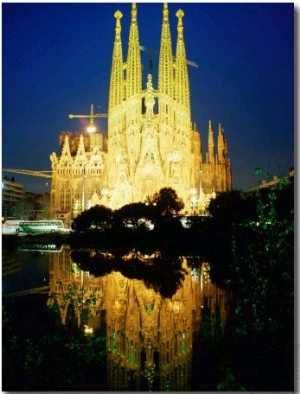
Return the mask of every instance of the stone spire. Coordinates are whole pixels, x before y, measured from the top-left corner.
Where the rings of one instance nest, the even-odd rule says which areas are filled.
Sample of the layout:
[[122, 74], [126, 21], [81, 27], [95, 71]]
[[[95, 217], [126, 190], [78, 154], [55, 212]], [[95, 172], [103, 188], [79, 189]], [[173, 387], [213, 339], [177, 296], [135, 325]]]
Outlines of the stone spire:
[[211, 121], [209, 121], [208, 139], [208, 161], [209, 163], [213, 163], [214, 161], [214, 140], [212, 126]]
[[226, 144], [224, 136], [224, 131], [221, 126], [221, 124], [219, 124], [218, 139], [218, 162], [222, 165], [225, 161], [226, 148]]
[[183, 32], [183, 19], [184, 13], [181, 9], [177, 11], [176, 15], [178, 19], [177, 31], [178, 31], [176, 51], [175, 72], [175, 98], [176, 102], [184, 107], [190, 111], [190, 98], [189, 83], [187, 65], [185, 46]]
[[160, 50], [159, 62], [158, 83], [158, 87], [160, 94], [161, 99], [166, 95], [173, 97], [174, 91], [174, 72], [173, 65], [172, 46], [170, 29], [169, 20], [169, 16], [168, 5], [164, 2], [163, 11], [163, 19], [161, 35]]
[[116, 106], [122, 103], [123, 97], [124, 84], [123, 77], [123, 57], [122, 53], [121, 30], [121, 25], [120, 21], [123, 15], [120, 11], [116, 11], [114, 15], [116, 19], [115, 35], [115, 39], [114, 43], [112, 65], [110, 82], [109, 99], [109, 113]]
[[135, 3], [133, 3], [131, 13], [131, 22], [129, 36], [128, 53], [127, 58], [126, 81], [126, 99], [141, 93], [142, 85], [142, 72], [141, 61], [140, 48], [138, 28], [137, 19], [137, 8]]

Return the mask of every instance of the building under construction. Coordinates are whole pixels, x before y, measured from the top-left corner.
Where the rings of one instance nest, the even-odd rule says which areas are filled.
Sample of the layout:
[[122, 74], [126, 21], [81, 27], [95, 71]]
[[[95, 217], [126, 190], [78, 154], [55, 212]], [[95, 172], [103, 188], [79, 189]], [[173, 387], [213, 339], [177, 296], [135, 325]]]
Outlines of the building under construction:
[[[138, 14], [137, 6], [133, 3], [131, 11], [131, 20], [128, 43], [127, 58], [123, 58], [121, 12], [115, 11], [115, 38], [113, 48], [108, 105], [108, 129], [106, 133], [84, 131], [77, 133], [65, 132], [60, 135], [61, 154], [52, 153], [50, 157], [52, 165], [51, 210], [51, 217], [71, 219], [84, 210], [100, 203], [115, 210], [128, 203], [143, 202], [164, 187], [172, 187], [185, 204], [184, 213], [193, 214], [203, 213], [206, 204], [216, 192], [232, 190], [232, 180], [230, 163], [227, 157], [227, 144], [222, 126], [218, 125], [215, 137], [211, 121], [208, 121], [208, 147], [202, 146], [200, 133], [191, 117], [189, 80], [185, 46], [183, 21], [184, 13], [181, 9], [177, 11], [177, 34], [176, 53], [172, 54], [172, 42], [170, 28], [168, 5], [164, 4], [162, 10], [162, 21], [158, 69], [158, 82], [153, 81], [151, 73], [147, 75], [147, 84], [143, 86], [143, 67], [141, 59], [141, 47], [139, 39]], [[92, 106], [90, 118], [92, 127], [95, 116]], [[142, 8], [148, 4], [141, 4]]]

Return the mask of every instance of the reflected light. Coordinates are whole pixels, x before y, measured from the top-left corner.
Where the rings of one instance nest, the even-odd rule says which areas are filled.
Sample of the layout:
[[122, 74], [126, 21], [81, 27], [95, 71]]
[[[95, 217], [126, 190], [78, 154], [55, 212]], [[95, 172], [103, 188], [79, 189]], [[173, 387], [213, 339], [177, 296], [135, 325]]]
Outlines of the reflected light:
[[86, 325], [84, 325], [84, 333], [87, 335], [91, 335], [93, 332], [93, 328]]
[[178, 313], [179, 311], [179, 307], [180, 307], [179, 305], [179, 301], [174, 301], [173, 306], [173, 308], [174, 312]]

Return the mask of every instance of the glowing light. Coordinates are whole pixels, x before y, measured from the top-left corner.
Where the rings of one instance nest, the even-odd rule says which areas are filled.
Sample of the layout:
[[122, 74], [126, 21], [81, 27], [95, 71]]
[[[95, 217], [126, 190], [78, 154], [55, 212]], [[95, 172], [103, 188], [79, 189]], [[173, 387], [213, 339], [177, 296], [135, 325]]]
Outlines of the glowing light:
[[178, 313], [180, 308], [179, 301], [174, 301], [173, 305], [173, 309], [175, 313]]
[[93, 332], [93, 328], [86, 325], [84, 327], [84, 331], [85, 335], [91, 335]]
[[94, 126], [89, 126], [87, 129], [87, 131], [91, 133], [96, 131], [96, 127]]

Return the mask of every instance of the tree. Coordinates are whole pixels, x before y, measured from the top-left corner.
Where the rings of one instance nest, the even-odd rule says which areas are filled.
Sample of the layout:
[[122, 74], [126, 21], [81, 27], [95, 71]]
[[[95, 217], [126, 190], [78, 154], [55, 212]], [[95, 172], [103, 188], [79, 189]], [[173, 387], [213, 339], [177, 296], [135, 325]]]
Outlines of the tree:
[[143, 203], [139, 202], [137, 203], [127, 204], [114, 212], [114, 220], [115, 224], [121, 224], [125, 226], [132, 227], [136, 229], [140, 226], [145, 224], [146, 221], [152, 216], [150, 206]]
[[88, 232], [96, 230], [100, 232], [104, 232], [107, 229], [111, 227], [112, 219], [112, 210], [102, 205], [97, 205], [83, 212], [75, 218], [72, 224], [72, 228], [76, 233]]
[[[287, 382], [291, 388], [293, 380], [292, 371], [285, 366], [286, 348], [293, 341], [294, 317], [294, 234], [293, 180], [280, 179], [273, 189], [264, 187], [246, 195], [241, 195], [237, 192], [219, 194], [209, 207], [216, 223], [215, 232], [215, 250], [211, 270], [211, 280], [219, 286], [229, 288], [231, 295], [229, 322], [225, 337], [228, 342], [229, 355], [233, 364], [239, 365], [257, 363], [260, 391], [285, 390]], [[229, 390], [228, 383], [235, 382], [230, 370], [228, 376], [218, 386], [218, 390]], [[245, 350], [246, 355], [241, 356]]]
[[159, 280], [154, 279], [157, 274], [165, 269], [172, 269], [176, 279], [173, 287], [169, 282], [168, 291], [174, 290], [182, 279], [181, 268], [184, 241], [184, 230], [178, 217], [172, 217], [183, 208], [183, 204], [173, 189], [165, 188], [151, 198], [151, 203], [138, 203], [128, 204], [115, 211], [103, 206], [96, 206], [78, 216], [73, 223], [71, 236], [72, 258], [82, 267], [88, 268], [89, 271], [100, 276], [114, 269], [123, 272], [127, 272], [128, 268], [131, 275], [138, 278], [140, 276], [156, 289], [164, 288]]
[[176, 192], [173, 188], [164, 187], [159, 192], [154, 194], [150, 200], [152, 204], [156, 206], [156, 210], [159, 215], [164, 216], [170, 216], [178, 214], [184, 207], [184, 204], [181, 198], [178, 197]]
[[246, 221], [238, 227], [243, 230], [243, 237], [238, 237], [234, 233], [232, 244], [232, 257], [230, 268], [232, 274], [231, 283], [236, 294], [237, 305], [236, 312], [239, 316], [239, 320], [245, 323], [244, 328], [258, 331], [267, 330], [270, 334], [290, 328], [293, 318], [293, 299], [294, 293], [293, 289], [294, 257], [294, 221], [279, 221], [276, 206], [277, 197], [280, 185], [278, 189], [268, 190], [267, 199], [263, 200], [261, 196], [261, 189], [257, 193], [257, 220], [256, 224]]
[[256, 214], [256, 205], [254, 199], [251, 195], [247, 195], [241, 191], [233, 190], [232, 191], [220, 192], [217, 193], [216, 198], [210, 200], [207, 210], [213, 217], [216, 221], [220, 222], [221, 221], [229, 224], [234, 221], [240, 222], [246, 219], [255, 220]]

